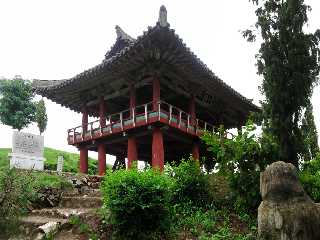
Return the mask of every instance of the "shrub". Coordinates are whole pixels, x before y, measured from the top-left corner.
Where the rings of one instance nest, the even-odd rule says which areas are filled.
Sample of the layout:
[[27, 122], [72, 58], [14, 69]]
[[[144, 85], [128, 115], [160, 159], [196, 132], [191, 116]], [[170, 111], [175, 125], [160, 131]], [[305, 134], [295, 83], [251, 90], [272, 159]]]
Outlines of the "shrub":
[[170, 183], [167, 176], [151, 169], [140, 172], [135, 169], [130, 170], [119, 170], [113, 173], [108, 172], [105, 177], [102, 186], [102, 190], [104, 198], [104, 206], [110, 210], [110, 219], [115, 228], [115, 237], [119, 239], [151, 239], [157, 235], [161, 234], [168, 230], [169, 226], [169, 196], [170, 192], [168, 191]]
[[216, 167], [218, 174], [225, 176], [229, 182], [230, 188], [233, 194], [233, 208], [238, 212], [251, 212], [255, 213], [258, 206], [261, 200], [259, 192], [259, 178], [260, 172], [264, 170], [267, 165], [277, 159], [278, 159], [278, 146], [275, 142], [272, 136], [265, 132], [261, 135], [256, 135], [256, 127], [251, 121], [237, 134], [227, 139], [225, 130], [221, 127], [217, 133], [207, 133], [201, 138], [208, 146], [208, 150], [212, 153], [217, 164]]
[[28, 205], [30, 200], [34, 199], [36, 196], [35, 192], [33, 192], [33, 184], [32, 186], [33, 178], [30, 172], [20, 172], [15, 169], [9, 169], [7, 168], [0, 171], [0, 224], [1, 234], [8, 235], [6, 234], [17, 232], [18, 218], [22, 215], [26, 213]]
[[316, 202], [320, 202], [320, 154], [318, 154], [315, 159], [305, 162], [302, 167], [302, 170], [299, 175], [300, 175], [300, 179], [303, 186], [305, 190], [312, 199]]
[[191, 158], [187, 160], [183, 160], [179, 165], [173, 167], [171, 175], [173, 179], [172, 192], [172, 204], [187, 204], [191, 203], [192, 206], [197, 207], [204, 207], [210, 203], [210, 198], [208, 178], [202, 173], [199, 164], [199, 162], [194, 160]]

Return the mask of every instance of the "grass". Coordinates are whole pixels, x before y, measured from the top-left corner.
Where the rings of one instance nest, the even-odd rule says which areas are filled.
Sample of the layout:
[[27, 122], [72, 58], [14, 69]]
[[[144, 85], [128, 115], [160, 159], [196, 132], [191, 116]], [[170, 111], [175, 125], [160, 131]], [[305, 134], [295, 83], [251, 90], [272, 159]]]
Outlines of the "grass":
[[[60, 154], [64, 157], [64, 163], [63, 170], [64, 172], [68, 172], [77, 173], [79, 168], [79, 154], [58, 150], [51, 148], [47, 148], [47, 146], [44, 150], [44, 157], [46, 158], [45, 165], [45, 169], [48, 170], [56, 170], [57, 166], [57, 159]], [[8, 148], [0, 148], [0, 170], [5, 167], [9, 165], [8, 153], [12, 150]], [[88, 170], [89, 174], [93, 175], [97, 173], [97, 160], [90, 158], [89, 157], [88, 166], [89, 164], [89, 168]], [[108, 169], [112, 167], [107, 165]]]
[[67, 189], [72, 188], [72, 184], [65, 179], [64, 177], [56, 175], [51, 175], [47, 173], [43, 172], [33, 172], [32, 175], [34, 179], [36, 189], [40, 189], [48, 187], [50, 188]]

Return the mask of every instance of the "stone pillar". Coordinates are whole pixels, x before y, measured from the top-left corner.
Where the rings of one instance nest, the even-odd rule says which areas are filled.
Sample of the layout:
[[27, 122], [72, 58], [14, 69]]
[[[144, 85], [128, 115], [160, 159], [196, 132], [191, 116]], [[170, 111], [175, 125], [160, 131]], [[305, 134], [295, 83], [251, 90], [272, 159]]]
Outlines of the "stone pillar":
[[163, 139], [163, 135], [161, 131], [160, 127], [154, 127], [153, 131], [152, 150], [152, 166], [153, 168], [157, 168], [161, 171], [163, 171], [164, 167], [164, 150]]
[[[88, 174], [88, 149], [85, 147], [87, 146], [81, 146], [80, 149], [80, 158], [79, 169], [80, 173]], [[88, 129], [88, 112], [86, 107], [84, 106], [82, 110], [82, 123], [83, 135], [84, 137], [85, 133]]]
[[[137, 147], [136, 141], [135, 137], [131, 136], [129, 136], [128, 139], [127, 155], [128, 163], [128, 168], [129, 170], [132, 166], [133, 161], [134, 161], [138, 160]], [[134, 85], [132, 84], [130, 87], [130, 112], [131, 118], [133, 115], [133, 110], [136, 106], [136, 94]]]
[[80, 158], [79, 169], [80, 173], [82, 173], [87, 174], [88, 172], [88, 151], [86, 147], [85, 146], [81, 146], [83, 147], [80, 147]]
[[98, 175], [101, 175], [99, 176], [105, 175], [106, 167], [106, 148], [105, 144], [101, 143], [99, 143], [98, 148]]

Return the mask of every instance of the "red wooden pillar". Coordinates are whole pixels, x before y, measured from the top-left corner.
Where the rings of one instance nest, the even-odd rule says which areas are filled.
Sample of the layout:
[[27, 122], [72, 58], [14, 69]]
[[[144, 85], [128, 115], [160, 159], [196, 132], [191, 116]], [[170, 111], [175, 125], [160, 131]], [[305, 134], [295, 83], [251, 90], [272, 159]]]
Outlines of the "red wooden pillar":
[[[194, 128], [198, 127], [196, 125], [196, 114], [195, 97], [193, 93], [191, 96], [189, 107], [189, 113], [191, 116], [191, 126], [195, 127]], [[199, 143], [195, 140], [194, 140], [192, 144], [192, 155], [193, 159], [198, 160], [200, 159]]]
[[153, 79], [153, 110], [156, 111], [158, 110], [158, 104], [160, 100], [160, 81], [158, 76], [154, 76]]
[[198, 160], [200, 159], [199, 146], [198, 142], [194, 141], [192, 147], [192, 155], [193, 159]]
[[[153, 168], [157, 168], [161, 171], [163, 171], [164, 167], [164, 154], [163, 135], [160, 128], [161, 127], [155, 127], [153, 128], [152, 149], [152, 166]], [[154, 111], [158, 111], [159, 104], [160, 100], [160, 81], [158, 76], [154, 76], [153, 81], [153, 109]]]
[[195, 97], [192, 93], [189, 105], [189, 113], [191, 117], [191, 125], [194, 126], [196, 122], [196, 112], [195, 101]]
[[164, 152], [163, 139], [163, 135], [161, 131], [160, 127], [155, 127], [153, 130], [152, 150], [152, 166], [153, 168], [157, 168], [161, 171], [163, 171], [164, 167]]
[[[88, 149], [85, 147], [87, 146], [81, 146], [80, 149], [80, 155], [79, 172], [87, 174], [88, 172]], [[88, 128], [88, 112], [86, 107], [83, 107], [82, 114], [82, 122], [83, 136], [84, 136]]]
[[[103, 175], [105, 174], [106, 168], [106, 148], [105, 144], [101, 143], [99, 143], [98, 146], [98, 174], [102, 176]], [[106, 126], [106, 108], [104, 98], [103, 96], [100, 96], [99, 101], [99, 119], [101, 128], [102, 128]]]
[[80, 147], [80, 164], [79, 169], [81, 174], [82, 173], [87, 174], [88, 172], [88, 151], [86, 147], [85, 146], [81, 146], [83, 147]]
[[105, 175], [106, 167], [106, 148], [105, 144], [101, 143], [98, 146], [98, 173], [100, 176]]
[[[129, 170], [132, 166], [133, 161], [139, 160], [138, 159], [137, 148], [136, 139], [135, 137], [129, 136], [128, 139], [127, 154], [128, 164], [128, 168]], [[137, 114], [135, 113], [134, 113], [136, 105], [136, 95], [135, 88], [133, 84], [131, 84], [130, 87], [130, 116], [133, 117], [133, 114]]]
[[82, 109], [82, 124], [83, 132], [86, 132], [88, 129], [88, 113], [87, 108], [85, 105]]
[[99, 117], [100, 125], [102, 128], [106, 126], [106, 108], [104, 98], [102, 95], [99, 99]]
[[136, 141], [135, 137], [129, 137], [128, 140], [127, 158], [128, 160], [128, 168], [129, 170], [132, 166], [133, 161], [139, 160], [138, 159], [137, 148]]

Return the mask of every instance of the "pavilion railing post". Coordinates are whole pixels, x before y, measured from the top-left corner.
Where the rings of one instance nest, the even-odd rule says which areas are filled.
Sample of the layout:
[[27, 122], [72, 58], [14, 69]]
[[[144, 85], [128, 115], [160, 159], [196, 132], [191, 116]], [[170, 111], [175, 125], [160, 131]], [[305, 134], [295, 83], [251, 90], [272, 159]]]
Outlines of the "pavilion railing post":
[[93, 135], [93, 122], [91, 122], [90, 125], [90, 136], [92, 139]]
[[198, 127], [199, 121], [200, 120], [196, 119], [195, 131], [196, 135], [198, 131]]
[[[86, 133], [85, 128], [87, 128], [87, 124], [83, 126], [82, 127], [82, 140], [84, 140], [85, 136]], [[84, 128], [84, 126], [85, 126], [85, 127]]]
[[161, 103], [159, 100], [158, 105], [158, 119], [160, 122], [161, 114]]
[[132, 108], [132, 116], [133, 126], [134, 128], [136, 124], [135, 119], [135, 108]]
[[148, 117], [147, 108], [147, 104], [144, 105], [145, 119], [146, 124], [148, 121]]
[[179, 111], [179, 122], [178, 126], [180, 129], [181, 125], [181, 121], [182, 113], [180, 109]]
[[190, 124], [190, 115], [188, 113], [187, 118], [187, 132], [188, 132]]
[[73, 129], [73, 141], [75, 144], [76, 136], [76, 132], [74, 127]]
[[123, 132], [124, 127], [123, 129], [123, 112], [121, 112], [120, 115], [120, 121], [121, 129]]
[[206, 132], [207, 128], [207, 122], [205, 122], [204, 125], [204, 129]]
[[172, 117], [172, 105], [170, 105], [169, 108], [169, 125], [171, 123]]
[[109, 119], [110, 125], [110, 133], [113, 133], [113, 128], [112, 130], [113, 126], [112, 120], [110, 115]]

